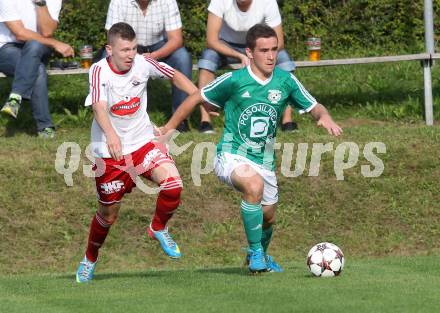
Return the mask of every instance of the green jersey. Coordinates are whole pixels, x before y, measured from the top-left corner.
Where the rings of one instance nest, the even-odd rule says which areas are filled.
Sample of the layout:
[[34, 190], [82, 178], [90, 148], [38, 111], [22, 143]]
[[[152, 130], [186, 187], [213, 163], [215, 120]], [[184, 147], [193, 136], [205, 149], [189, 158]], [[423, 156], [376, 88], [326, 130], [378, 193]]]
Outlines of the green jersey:
[[277, 126], [282, 115], [287, 105], [291, 104], [301, 113], [308, 112], [318, 103], [308, 92], [293, 74], [282, 70], [276, 67], [271, 77], [264, 81], [256, 77], [249, 66], [233, 72], [229, 72], [219, 77], [211, 83], [203, 88], [201, 92], [204, 100], [215, 106], [223, 109], [225, 114], [223, 137], [217, 146], [217, 153], [227, 152], [244, 156], [250, 160], [271, 170], [275, 168], [273, 145], [275, 141]]

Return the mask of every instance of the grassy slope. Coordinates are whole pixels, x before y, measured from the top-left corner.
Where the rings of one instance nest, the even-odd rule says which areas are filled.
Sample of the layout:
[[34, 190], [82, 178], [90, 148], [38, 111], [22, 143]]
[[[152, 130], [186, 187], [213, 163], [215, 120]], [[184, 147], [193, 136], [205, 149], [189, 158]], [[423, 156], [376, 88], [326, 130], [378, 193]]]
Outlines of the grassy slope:
[[[308, 247], [318, 241], [327, 240], [337, 242], [348, 255], [378, 255], [423, 253], [435, 251], [440, 247], [438, 240], [440, 216], [439, 205], [440, 201], [438, 156], [440, 152], [438, 127], [411, 126], [394, 123], [378, 125], [374, 122], [360, 126], [348, 126], [342, 138], [334, 140], [305, 120], [301, 123], [302, 131], [291, 138], [283, 134], [279, 142], [300, 142], [309, 143], [334, 141], [335, 146], [341, 142], [352, 141], [362, 147], [368, 141], [383, 141], [387, 147], [387, 153], [381, 157], [385, 165], [384, 174], [378, 178], [366, 178], [360, 175], [360, 164], [368, 164], [361, 155], [359, 164], [345, 173], [345, 181], [337, 181], [333, 169], [333, 156], [330, 152], [324, 156], [319, 177], [302, 176], [290, 179], [279, 174], [280, 195], [279, 220], [272, 250], [283, 262], [304, 257]], [[96, 207], [93, 181], [78, 171], [73, 174], [73, 187], [66, 187], [62, 176], [54, 170], [54, 161], [58, 145], [66, 141], [77, 141], [83, 150], [88, 143], [88, 129], [61, 129], [55, 141], [32, 140], [25, 134], [10, 138], [0, 138], [2, 153], [0, 159], [0, 185], [6, 190], [0, 194], [0, 220], [2, 239], [0, 243], [1, 272], [72, 271], [83, 252], [90, 219]], [[181, 262], [171, 263], [163, 256], [156, 243], [146, 239], [144, 228], [149, 222], [154, 208], [155, 196], [148, 196], [137, 190], [127, 197], [117, 224], [113, 228], [102, 254], [101, 264], [116, 272], [123, 266], [134, 269], [215, 265], [239, 265], [242, 255], [240, 248], [244, 243], [237, 205], [240, 196], [218, 182], [213, 173], [202, 176], [202, 187], [194, 186], [191, 179], [191, 161], [193, 147], [175, 159], [186, 184], [182, 205], [170, 224], [185, 256]], [[211, 138], [193, 133], [181, 135], [180, 144], [193, 140], [200, 142]], [[90, 162], [83, 155], [79, 169]]]
[[349, 259], [344, 273], [339, 277], [332, 279], [323, 279], [313, 278], [306, 274], [303, 261], [290, 263], [285, 273], [254, 276], [245, 275], [242, 269], [234, 267], [157, 271], [125, 272], [98, 274], [94, 282], [89, 285], [79, 285], [74, 282], [72, 275], [54, 275], [26, 276], [20, 275], [0, 277], [0, 304], [4, 312], [114, 312], [118, 311], [133, 312], [276, 312], [436, 312], [438, 305], [438, 296], [440, 281], [440, 274], [437, 257], [409, 257], [403, 258], [369, 259], [370, 260]]
[[[440, 232], [439, 187], [439, 126], [425, 127], [421, 121], [423, 97], [422, 69], [415, 63], [402, 63], [391, 65], [375, 65], [298, 70], [297, 75], [319, 100], [330, 108], [346, 130], [342, 139], [331, 138], [321, 130], [316, 129], [307, 117], [298, 117], [302, 131], [290, 137], [281, 133], [279, 142], [309, 143], [310, 147], [315, 142], [334, 142], [335, 147], [342, 142], [354, 141], [362, 148], [366, 142], [379, 141], [386, 143], [388, 153], [380, 156], [385, 162], [385, 172], [380, 178], [368, 179], [360, 176], [360, 164], [368, 164], [361, 153], [359, 162], [354, 168], [346, 171], [344, 181], [337, 181], [333, 169], [334, 153], [325, 153], [319, 177], [308, 177], [308, 164], [304, 175], [297, 178], [279, 176], [280, 202], [277, 231], [272, 248], [273, 253], [283, 262], [303, 258], [309, 247], [318, 241], [327, 240], [337, 242], [349, 256], [426, 254], [438, 251], [440, 245], [437, 239]], [[50, 78], [50, 96], [54, 119], [60, 126], [56, 140], [47, 142], [32, 138], [33, 122], [26, 105], [18, 120], [10, 121], [0, 118], [0, 166], [0, 273], [64, 271], [73, 271], [83, 251], [90, 219], [96, 207], [93, 181], [81, 174], [82, 164], [90, 164], [83, 154], [79, 170], [73, 175], [74, 187], [66, 187], [62, 177], [53, 169], [56, 151], [61, 142], [72, 141], [79, 143], [83, 152], [89, 141], [90, 114], [79, 107], [87, 92], [87, 83], [84, 76]], [[235, 266], [241, 262], [244, 239], [237, 208], [239, 195], [217, 181], [213, 173], [202, 177], [203, 187], [197, 187], [192, 184], [190, 166], [194, 146], [175, 159], [185, 181], [183, 203], [172, 222], [173, 231], [186, 257], [179, 263], [169, 263], [155, 243], [146, 239], [144, 229], [149, 222], [154, 208], [155, 196], [146, 196], [137, 190], [126, 198], [120, 217], [103, 249], [101, 265], [111, 271], [118, 271], [124, 265], [133, 270], [143, 270], [147, 268], [184, 268], [190, 266], [222, 265]], [[169, 112], [168, 85], [155, 82], [150, 89], [150, 112], [156, 122], [161, 123]], [[440, 118], [439, 101], [439, 69], [435, 66], [433, 77], [436, 118]], [[179, 143], [217, 140], [194, 133], [182, 135]], [[8, 80], [0, 80], [0, 97], [6, 97], [9, 84]], [[66, 115], [63, 108], [70, 110], [72, 114]], [[193, 122], [198, 121], [195, 113]]]

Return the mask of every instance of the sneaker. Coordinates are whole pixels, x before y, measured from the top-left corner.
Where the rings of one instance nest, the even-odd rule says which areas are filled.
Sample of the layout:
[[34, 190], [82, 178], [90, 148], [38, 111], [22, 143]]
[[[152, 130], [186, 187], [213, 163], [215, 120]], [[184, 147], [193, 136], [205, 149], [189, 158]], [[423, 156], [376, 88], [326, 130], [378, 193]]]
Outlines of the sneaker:
[[55, 130], [53, 128], [49, 127], [47, 127], [40, 131], [38, 131], [38, 136], [39, 138], [48, 139], [53, 139], [55, 136]]
[[182, 133], [187, 132], [191, 131], [190, 130], [189, 127], [188, 120], [185, 120], [175, 129]]
[[297, 123], [293, 122], [288, 122], [281, 125], [281, 130], [284, 132], [296, 132], [298, 131], [298, 127]]
[[272, 256], [268, 255], [267, 254], [265, 258], [268, 270], [268, 272], [283, 272], [283, 268], [276, 262], [274, 260]]
[[80, 66], [79, 62], [75, 61], [66, 61], [68, 62], [63, 62], [63, 69], [79, 69], [80, 67]]
[[153, 239], [158, 240], [164, 252], [171, 258], [176, 259], [181, 257], [181, 253], [179, 248], [175, 241], [172, 238], [168, 231], [168, 227], [162, 230], [154, 231], [151, 227], [151, 223], [147, 230], [149, 236]]
[[5, 104], [1, 110], [1, 112], [14, 118], [17, 118], [18, 113], [21, 103], [21, 96], [17, 95], [11, 94], [8, 100]]
[[199, 131], [200, 133], [209, 134], [214, 134], [215, 132], [213, 128], [211, 123], [210, 122], [202, 121], [199, 127]]
[[79, 283], [83, 283], [91, 281], [93, 278], [94, 272], [96, 265], [97, 262], [92, 262], [88, 260], [86, 256], [85, 255], [82, 261], [81, 261], [77, 271], [76, 274], [76, 281]]
[[49, 63], [49, 65], [50, 69], [59, 70], [73, 69], [77, 69], [81, 67], [80, 66], [79, 62], [75, 61], [66, 61], [58, 60], [54, 60]]
[[248, 253], [249, 259], [249, 264], [248, 269], [249, 267], [250, 272], [254, 273], [259, 272], [266, 272], [268, 269], [264, 255], [264, 253], [263, 249], [253, 250], [248, 249]]
[[57, 70], [62, 70], [64, 69], [63, 65], [63, 62], [60, 60], [51, 60], [49, 64], [50, 69]]

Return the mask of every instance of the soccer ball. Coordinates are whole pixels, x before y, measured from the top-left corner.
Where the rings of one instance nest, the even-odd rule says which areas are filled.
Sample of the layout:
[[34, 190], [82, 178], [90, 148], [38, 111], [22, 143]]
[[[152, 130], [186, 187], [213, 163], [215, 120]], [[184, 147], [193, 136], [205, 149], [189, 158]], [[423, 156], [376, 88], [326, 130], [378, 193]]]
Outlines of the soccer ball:
[[329, 277], [338, 276], [342, 272], [344, 265], [345, 261], [344, 256], [342, 251], [339, 247], [334, 244], [326, 242], [322, 242], [317, 244], [311, 248], [308, 254], [307, 259], [307, 265], [310, 271], [314, 276], [321, 277]]

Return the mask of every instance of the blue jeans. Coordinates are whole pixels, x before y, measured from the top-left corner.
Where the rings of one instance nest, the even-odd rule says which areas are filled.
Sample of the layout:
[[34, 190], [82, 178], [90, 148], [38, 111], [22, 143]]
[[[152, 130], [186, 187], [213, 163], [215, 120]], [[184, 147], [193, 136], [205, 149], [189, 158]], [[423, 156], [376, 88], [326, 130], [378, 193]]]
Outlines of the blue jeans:
[[[190, 80], [192, 80], [192, 61], [190, 53], [183, 47], [181, 47], [165, 58], [158, 60], [169, 65], [182, 73]], [[173, 113], [185, 99], [187, 96], [187, 94], [178, 88], [172, 84], [172, 107]], [[163, 40], [150, 46], [138, 46], [138, 53], [150, 53], [158, 50], [167, 43]]]
[[[240, 60], [222, 55], [216, 51], [208, 48], [202, 52], [202, 56], [198, 62], [199, 69], [203, 69], [207, 70], [211, 72], [215, 72], [219, 68], [223, 67], [229, 64], [240, 62]], [[282, 49], [283, 50], [278, 51], [277, 62], [277, 66], [282, 69], [290, 72], [295, 69], [295, 64], [290, 58], [286, 50]], [[240, 45], [227, 42], [223, 42], [235, 50], [245, 55], [245, 45]]]
[[21, 95], [23, 99], [30, 100], [33, 116], [36, 122], [37, 132], [49, 127], [54, 127], [50, 115], [48, 101], [47, 74], [45, 65], [51, 52], [50, 48], [35, 41], [28, 41], [24, 43], [8, 43], [0, 48], [0, 72], [4, 73], [6, 76], [13, 77], [12, 89], [11, 92]]

